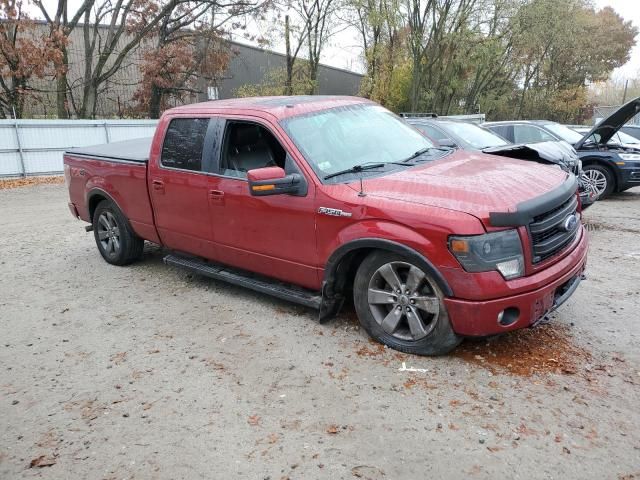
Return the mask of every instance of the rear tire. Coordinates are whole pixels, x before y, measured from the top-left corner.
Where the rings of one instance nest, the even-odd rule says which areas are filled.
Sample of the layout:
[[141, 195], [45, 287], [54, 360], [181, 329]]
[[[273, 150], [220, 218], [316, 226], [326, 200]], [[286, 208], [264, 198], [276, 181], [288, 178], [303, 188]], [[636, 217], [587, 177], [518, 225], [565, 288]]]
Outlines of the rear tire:
[[104, 200], [99, 203], [94, 212], [93, 219], [93, 228], [94, 236], [99, 252], [106, 261], [111, 264], [121, 266], [127, 265], [139, 259], [142, 255], [144, 244], [144, 240], [136, 235], [131, 228], [127, 220], [122, 213], [114, 203], [108, 200]]
[[597, 194], [597, 200], [601, 200], [607, 198], [615, 189], [615, 179], [611, 170], [604, 166], [596, 164], [591, 164], [583, 167], [584, 174], [594, 187]]
[[372, 338], [392, 348], [403, 352], [421, 355], [444, 355], [454, 349], [462, 340], [452, 329], [443, 300], [445, 296], [433, 278], [405, 257], [391, 252], [377, 251], [367, 256], [358, 269], [354, 284], [354, 302], [357, 314], [363, 327]]

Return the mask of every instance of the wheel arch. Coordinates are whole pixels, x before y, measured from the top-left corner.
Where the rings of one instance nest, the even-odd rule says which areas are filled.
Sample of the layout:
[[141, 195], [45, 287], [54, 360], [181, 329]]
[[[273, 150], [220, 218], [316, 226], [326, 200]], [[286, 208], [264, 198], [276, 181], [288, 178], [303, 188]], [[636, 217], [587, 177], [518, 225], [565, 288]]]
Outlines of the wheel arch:
[[322, 304], [320, 310], [320, 320], [324, 321], [338, 313], [344, 302], [345, 297], [344, 293], [353, 283], [357, 269], [362, 261], [373, 251], [377, 250], [397, 253], [406, 257], [413, 262], [431, 276], [446, 296], [453, 296], [453, 291], [444, 277], [432, 263], [423, 255], [412, 248], [394, 241], [378, 238], [360, 238], [341, 245], [331, 254], [325, 266], [322, 287]]
[[124, 214], [124, 212], [118, 203], [110, 194], [98, 187], [93, 187], [88, 193], [86, 202], [89, 215], [89, 221], [93, 223], [93, 216], [98, 205], [104, 200], [112, 202], [122, 213], [124, 218], [129, 222], [128, 218]]

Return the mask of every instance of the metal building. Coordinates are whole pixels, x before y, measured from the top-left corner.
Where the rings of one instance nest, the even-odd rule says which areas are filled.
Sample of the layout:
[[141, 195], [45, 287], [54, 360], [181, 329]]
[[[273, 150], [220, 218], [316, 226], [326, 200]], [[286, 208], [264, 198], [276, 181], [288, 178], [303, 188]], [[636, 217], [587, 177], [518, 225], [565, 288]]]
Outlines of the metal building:
[[[185, 97], [184, 103], [216, 99], [233, 98], [240, 87], [247, 85], [259, 85], [264, 83], [270, 72], [286, 68], [285, 56], [275, 52], [231, 41], [225, 41], [232, 55], [227, 70], [217, 79], [208, 83], [199, 82], [199, 93]], [[142, 79], [141, 67], [144, 48], [149, 48], [153, 41], [147, 40], [145, 44], [130, 51], [118, 71], [103, 84], [97, 99], [96, 118], [120, 118], [130, 116], [133, 105], [132, 98]], [[318, 94], [333, 94], [354, 95], [358, 94], [363, 76], [353, 72], [320, 64], [318, 75]], [[84, 81], [85, 62], [87, 61], [83, 47], [83, 25], [79, 24], [69, 35], [68, 53], [69, 69], [67, 74], [69, 85], [76, 99], [81, 98]], [[43, 79], [30, 79], [33, 85], [39, 93], [30, 99], [25, 108], [24, 118], [56, 118], [56, 86], [55, 79], [51, 77]], [[49, 27], [45, 22], [39, 22], [37, 28], [47, 32]], [[119, 41], [121, 49], [126, 45], [126, 34]], [[98, 30], [106, 30], [106, 27], [98, 26]]]

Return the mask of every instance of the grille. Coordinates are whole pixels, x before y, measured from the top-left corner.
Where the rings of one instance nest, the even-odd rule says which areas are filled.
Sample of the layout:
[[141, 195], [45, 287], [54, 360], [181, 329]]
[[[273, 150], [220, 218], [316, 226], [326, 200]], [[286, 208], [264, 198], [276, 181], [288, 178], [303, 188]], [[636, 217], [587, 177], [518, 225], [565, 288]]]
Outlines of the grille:
[[579, 230], [580, 222], [570, 231], [566, 231], [564, 228], [565, 219], [570, 215], [576, 212], [578, 202], [576, 197], [572, 196], [571, 198], [562, 204], [544, 213], [535, 217], [533, 221], [529, 225], [529, 232], [531, 237], [533, 252], [533, 264], [538, 263], [557, 254], [571, 243]]

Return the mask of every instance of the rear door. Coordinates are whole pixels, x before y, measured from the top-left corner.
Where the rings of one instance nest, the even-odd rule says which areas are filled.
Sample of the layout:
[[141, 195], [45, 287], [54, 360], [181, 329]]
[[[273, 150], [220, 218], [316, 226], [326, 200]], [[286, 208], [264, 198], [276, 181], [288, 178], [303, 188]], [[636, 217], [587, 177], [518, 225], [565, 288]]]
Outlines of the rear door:
[[210, 175], [215, 150], [214, 145], [219, 121], [214, 118], [200, 118], [178, 117], [169, 120], [158, 160], [149, 162], [149, 189], [158, 233], [164, 245], [172, 249], [210, 258], [216, 258], [209, 213], [209, 202], [212, 179]]

